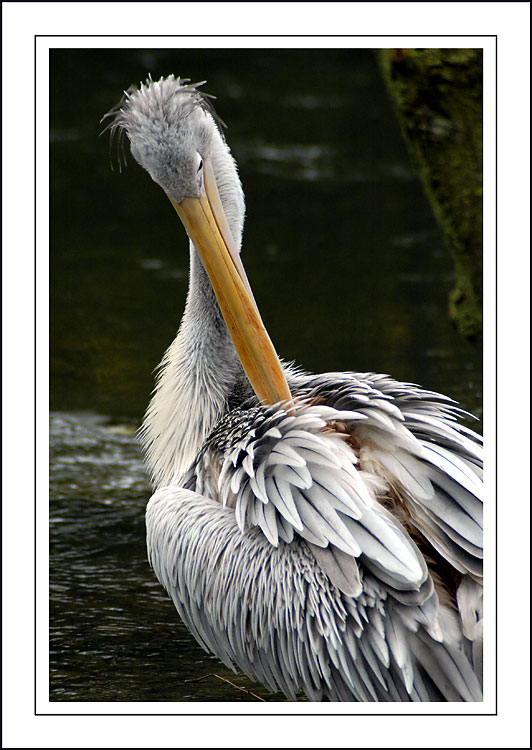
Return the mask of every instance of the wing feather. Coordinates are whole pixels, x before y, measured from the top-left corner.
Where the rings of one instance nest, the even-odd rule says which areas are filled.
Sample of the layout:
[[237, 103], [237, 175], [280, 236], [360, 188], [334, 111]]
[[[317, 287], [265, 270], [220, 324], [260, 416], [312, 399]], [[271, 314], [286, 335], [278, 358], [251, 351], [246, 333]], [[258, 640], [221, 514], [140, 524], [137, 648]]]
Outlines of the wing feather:
[[275, 475], [272, 475], [266, 478], [266, 487], [267, 495], [270, 501], [278, 510], [282, 517], [298, 531], [302, 531], [303, 525], [297, 510], [293, 497], [290, 483]]
[[341, 591], [348, 596], [356, 597], [361, 593], [362, 589], [358, 567], [356, 560], [353, 556], [342, 551], [333, 545], [323, 548], [313, 544], [308, 544], [314, 557], [330, 581]]
[[[294, 586], [304, 594], [305, 608], [284, 621], [277, 619], [282, 611], [271, 600], [267, 606], [281, 640], [267, 660], [255, 654], [254, 640], [244, 637], [247, 620], [239, 620], [240, 633], [226, 648], [246, 653], [246, 661], [255, 660], [255, 672], [268, 684], [281, 685], [287, 694], [292, 694], [291, 680], [299, 680], [312, 701], [326, 693], [338, 700], [437, 700], [479, 700], [481, 663], [482, 616], [479, 582], [482, 571], [482, 523], [481, 446], [475, 434], [458, 423], [459, 410], [450, 399], [372, 374], [348, 377], [344, 374], [333, 392], [327, 376], [300, 378], [307, 401], [289, 413], [277, 407], [258, 407], [252, 430], [243, 430], [223, 452], [217, 482], [220, 499], [232, 513], [243, 540], [260, 538], [280, 555], [297, 553], [305, 563], [283, 591], [282, 602], [294, 601]], [[424, 558], [411, 535], [414, 527], [465, 578], [457, 596], [458, 614], [439, 604], [438, 594]], [[267, 645], [260, 635], [268, 625], [263, 617], [254, 626], [261, 649]], [[204, 622], [195, 629], [204, 644], [209, 641]], [[305, 627], [292, 642], [283, 628], [301, 628]], [[213, 460], [196, 464], [196, 471], [208, 472]], [[317, 570], [322, 577], [318, 586], [307, 588]], [[198, 487], [213, 486], [206, 480], [198, 478]], [[187, 601], [187, 588], [179, 587], [180, 595]], [[224, 619], [233, 617], [226, 604]], [[204, 574], [200, 565], [195, 574]]]

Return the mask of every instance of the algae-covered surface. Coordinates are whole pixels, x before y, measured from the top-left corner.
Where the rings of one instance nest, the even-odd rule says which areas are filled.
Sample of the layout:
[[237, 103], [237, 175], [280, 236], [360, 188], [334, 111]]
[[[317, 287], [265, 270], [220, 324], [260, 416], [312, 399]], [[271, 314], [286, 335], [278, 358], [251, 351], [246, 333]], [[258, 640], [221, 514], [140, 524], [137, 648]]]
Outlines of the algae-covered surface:
[[451, 316], [463, 336], [479, 340], [482, 328], [482, 84], [483, 59], [481, 49], [384, 49], [378, 51], [378, 58], [390, 93], [415, 167], [420, 175], [435, 215], [454, 259], [456, 280], [449, 298]]

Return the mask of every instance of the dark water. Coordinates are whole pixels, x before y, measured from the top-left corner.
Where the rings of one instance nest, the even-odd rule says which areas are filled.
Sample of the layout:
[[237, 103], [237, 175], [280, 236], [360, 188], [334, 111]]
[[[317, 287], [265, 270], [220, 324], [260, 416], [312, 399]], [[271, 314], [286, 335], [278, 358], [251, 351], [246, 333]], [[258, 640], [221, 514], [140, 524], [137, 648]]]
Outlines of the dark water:
[[131, 159], [125, 172], [111, 171], [108, 137], [99, 137], [99, 120], [131, 83], [172, 72], [196, 80], [208, 79], [207, 91], [216, 94], [218, 115], [230, 126], [225, 134], [239, 165], [247, 200], [244, 260], [263, 318], [280, 355], [314, 371], [341, 370], [380, 371], [447, 393], [481, 417], [481, 353], [456, 334], [447, 317], [447, 297], [453, 278], [452, 266], [421, 187], [410, 166], [400, 132], [370, 50], [120, 50], [54, 50], [50, 56], [51, 280], [51, 669], [50, 698], [56, 701], [224, 701], [257, 700], [214, 677], [191, 683], [213, 671], [249, 689], [250, 683], [226, 670], [195, 645], [146, 563], [143, 511], [150, 492], [134, 437], [153, 384], [153, 370], [176, 332], [187, 292], [187, 238], [164, 194]]

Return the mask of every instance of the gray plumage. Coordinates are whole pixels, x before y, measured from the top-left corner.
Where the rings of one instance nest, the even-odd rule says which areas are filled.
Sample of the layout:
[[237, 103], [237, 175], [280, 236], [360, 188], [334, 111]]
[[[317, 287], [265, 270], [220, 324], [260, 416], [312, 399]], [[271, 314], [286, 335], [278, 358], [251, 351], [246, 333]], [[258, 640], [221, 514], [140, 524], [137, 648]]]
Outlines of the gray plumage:
[[[480, 437], [460, 424], [462, 412], [446, 397], [382, 375], [347, 373], [309, 374], [283, 366], [294, 404], [261, 404], [244, 373], [202, 263], [191, 242], [191, 277], [186, 309], [178, 335], [165, 357], [141, 433], [156, 489], [146, 512], [148, 554], [153, 569], [172, 599], [181, 618], [202, 647], [218, 656], [223, 662], [295, 700], [301, 692], [313, 701], [478, 701], [482, 699], [482, 454]], [[244, 217], [243, 196], [235, 165], [212, 113], [197, 88], [171, 76], [129, 93], [114, 112], [113, 128], [123, 129], [129, 137], [133, 155], [175, 202], [200, 195], [202, 159], [211, 161], [229, 229], [239, 251]]]

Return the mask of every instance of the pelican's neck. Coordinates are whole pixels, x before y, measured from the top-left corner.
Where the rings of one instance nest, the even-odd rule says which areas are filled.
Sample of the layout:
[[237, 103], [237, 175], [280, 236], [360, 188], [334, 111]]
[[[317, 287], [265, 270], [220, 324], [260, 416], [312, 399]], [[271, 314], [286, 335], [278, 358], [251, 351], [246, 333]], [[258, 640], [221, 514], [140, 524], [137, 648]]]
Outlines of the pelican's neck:
[[241, 249], [245, 212], [244, 196], [236, 164], [228, 146], [222, 136], [211, 117], [207, 115], [211, 120], [213, 129], [211, 144], [211, 160], [222, 205], [237, 248]]
[[[206, 272], [195, 248], [191, 242], [189, 287], [185, 310], [177, 337], [167, 351], [163, 359], [157, 384], [142, 427], [141, 436], [155, 484], [161, 486], [179, 482], [183, 474], [190, 466], [204, 441], [222, 415], [232, 394], [245, 379], [244, 373]], [[217, 131], [218, 138], [215, 142], [211, 156], [221, 201], [236, 244], [240, 247], [244, 218], [244, 202], [236, 167], [228, 149]]]

